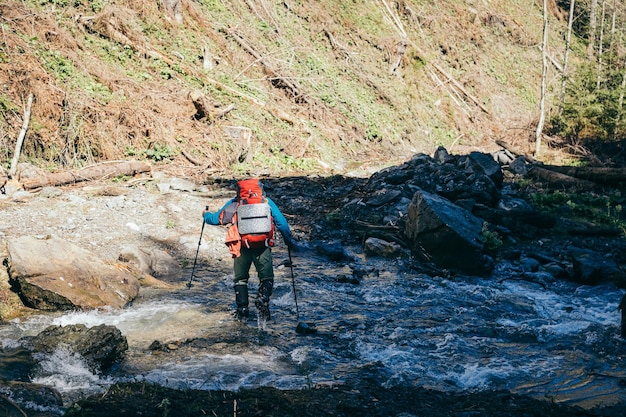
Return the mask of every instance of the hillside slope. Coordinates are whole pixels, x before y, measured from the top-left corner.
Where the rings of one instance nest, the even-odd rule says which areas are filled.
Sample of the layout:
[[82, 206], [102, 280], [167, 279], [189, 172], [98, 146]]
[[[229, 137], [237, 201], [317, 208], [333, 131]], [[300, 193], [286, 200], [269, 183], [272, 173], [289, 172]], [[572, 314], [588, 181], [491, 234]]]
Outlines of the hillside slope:
[[[375, 0], [330, 1], [204, 0], [159, 1], [141, 0], [4, 0], [0, 5], [1, 36], [0, 41], [0, 162], [8, 167], [20, 131], [29, 94], [33, 94], [34, 102], [21, 158], [52, 169], [82, 166], [105, 159], [148, 158], [190, 175], [207, 169], [243, 172], [345, 171], [392, 164], [418, 152], [430, 153], [440, 144], [455, 152], [478, 148], [489, 150], [499, 138], [523, 150], [530, 150], [540, 106], [542, 3], [533, 1]], [[565, 23], [551, 16], [551, 54], [556, 61], [561, 61]], [[181, 6], [170, 11], [162, 3]], [[558, 85], [551, 65], [553, 86]]]

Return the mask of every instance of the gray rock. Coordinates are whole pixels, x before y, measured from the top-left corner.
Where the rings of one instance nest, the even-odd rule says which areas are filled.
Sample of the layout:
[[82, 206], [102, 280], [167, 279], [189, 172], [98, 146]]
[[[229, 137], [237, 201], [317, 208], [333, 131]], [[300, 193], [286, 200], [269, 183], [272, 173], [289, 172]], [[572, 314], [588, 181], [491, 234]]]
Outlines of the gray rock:
[[350, 257], [344, 247], [340, 243], [336, 242], [329, 243], [319, 244], [315, 246], [315, 252], [330, 259], [334, 261], [340, 261], [349, 259]]
[[71, 243], [55, 237], [38, 238], [31, 236], [8, 239], [8, 268], [11, 285], [15, 288], [23, 302], [28, 307], [45, 310], [89, 309], [107, 306], [121, 308], [131, 301], [139, 294], [139, 278], [129, 270], [106, 263], [94, 254]]
[[176, 260], [168, 253], [162, 250], [156, 249], [146, 249], [135, 246], [127, 246], [121, 252], [118, 259], [123, 262], [129, 262], [134, 264], [138, 269], [144, 273], [160, 279], [169, 280], [178, 280], [182, 273], [182, 269]]
[[528, 174], [528, 169], [526, 161], [524, 157], [520, 156], [518, 156], [510, 163], [509, 168], [513, 173], [519, 175], [524, 176]]
[[573, 270], [573, 280], [582, 284], [589, 285], [596, 285], [600, 283], [612, 283], [621, 288], [626, 288], [626, 275], [612, 259], [606, 257], [599, 253], [589, 250], [572, 247], [569, 252], [572, 260]]
[[36, 357], [38, 353], [51, 354], [62, 345], [83, 357], [91, 370], [96, 372], [109, 369], [123, 359], [128, 348], [127, 338], [114, 326], [103, 324], [89, 328], [81, 323], [67, 326], [50, 326], [36, 336], [21, 339], [23, 346], [32, 350]]
[[407, 257], [408, 253], [398, 244], [394, 242], [389, 242], [382, 239], [377, 238], [373, 237], [368, 237], [364, 243], [364, 251], [367, 255], [374, 256], [378, 256], [390, 258]]
[[[10, 394], [6, 397], [0, 395], [0, 409], [3, 411], [2, 416], [58, 416], [63, 414], [63, 402], [61, 394], [55, 388], [39, 384], [19, 381], [7, 381], [5, 382], [0, 382], [0, 392], [4, 392]], [[47, 410], [47, 413], [38, 413], [34, 410]], [[10, 397], [15, 401], [9, 400]]]
[[422, 191], [417, 191], [409, 208], [405, 231], [413, 253], [422, 254], [425, 250], [427, 254], [437, 264], [442, 267], [460, 270], [467, 273], [482, 275], [488, 273], [488, 268], [482, 253], [483, 245], [482, 234], [482, 220], [476, 217], [471, 213], [440, 196]]
[[479, 152], [474, 151], [469, 154], [469, 157], [472, 163], [474, 170], [480, 172], [484, 174], [492, 180], [496, 186], [501, 187], [503, 182], [504, 177], [499, 164], [494, 159], [490, 154]]
[[197, 187], [197, 185], [192, 181], [174, 177], [169, 180], [170, 188], [174, 190], [184, 191], [189, 192], [195, 191]]

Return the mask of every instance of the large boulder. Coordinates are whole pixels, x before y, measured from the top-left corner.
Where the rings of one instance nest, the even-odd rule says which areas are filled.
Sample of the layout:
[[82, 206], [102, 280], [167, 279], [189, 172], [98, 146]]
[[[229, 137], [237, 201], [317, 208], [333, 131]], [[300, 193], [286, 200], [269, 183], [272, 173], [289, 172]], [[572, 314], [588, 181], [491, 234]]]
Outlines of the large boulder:
[[50, 236], [43, 238], [25, 236], [8, 240], [8, 267], [10, 283], [25, 305], [32, 308], [53, 311], [57, 310], [90, 309], [108, 306], [115, 308], [121, 308], [131, 301], [138, 295], [140, 284], [136, 272], [132, 269], [106, 263], [94, 254], [71, 243], [56, 237]]
[[409, 209], [405, 229], [405, 234], [414, 253], [427, 255], [439, 266], [471, 274], [483, 275], [489, 272], [490, 267], [482, 252], [483, 247], [482, 228], [483, 221], [468, 211], [452, 203], [448, 200], [438, 195], [419, 190], [415, 193]]
[[37, 335], [21, 339], [22, 345], [31, 350], [35, 354], [51, 354], [62, 346], [82, 356], [90, 369], [95, 372], [108, 370], [123, 359], [128, 348], [127, 338], [114, 326], [102, 324], [91, 328], [81, 324], [65, 326], [50, 326]]
[[571, 247], [568, 252], [569, 256], [571, 257], [573, 269], [573, 280], [584, 285], [596, 285], [604, 283], [611, 283], [621, 288], [626, 288], [626, 273], [620, 269], [616, 262], [600, 253], [591, 250], [575, 247]]

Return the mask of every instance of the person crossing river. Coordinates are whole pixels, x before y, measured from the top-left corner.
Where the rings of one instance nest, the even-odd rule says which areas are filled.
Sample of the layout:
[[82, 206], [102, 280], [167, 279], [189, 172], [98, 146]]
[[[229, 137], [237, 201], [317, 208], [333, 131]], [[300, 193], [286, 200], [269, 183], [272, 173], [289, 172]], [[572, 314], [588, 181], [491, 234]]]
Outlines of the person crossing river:
[[234, 313], [235, 319], [244, 320], [249, 317], [248, 285], [251, 265], [254, 264], [259, 280], [258, 290], [255, 302], [259, 320], [270, 320], [271, 316], [269, 307], [270, 299], [273, 290], [274, 278], [271, 249], [275, 244], [275, 227], [280, 232], [284, 241], [291, 251], [297, 251], [298, 247], [292, 235], [288, 222], [275, 203], [265, 195], [262, 184], [257, 177], [237, 181], [237, 196], [225, 203], [220, 209], [215, 212], [205, 209], [202, 214], [205, 223], [212, 225], [229, 225], [225, 242], [233, 258], [234, 282], [236, 309]]

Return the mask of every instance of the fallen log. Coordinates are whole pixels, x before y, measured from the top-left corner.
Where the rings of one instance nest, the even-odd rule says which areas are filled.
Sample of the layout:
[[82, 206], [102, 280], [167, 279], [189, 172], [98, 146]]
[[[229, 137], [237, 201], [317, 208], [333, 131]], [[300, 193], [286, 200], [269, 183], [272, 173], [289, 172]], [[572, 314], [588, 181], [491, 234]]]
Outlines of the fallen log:
[[184, 150], [181, 150], [182, 155], [193, 164], [197, 166], [203, 165], [207, 165], [200, 160], [201, 159], [196, 158], [188, 152]]
[[598, 185], [593, 182], [577, 178], [554, 171], [543, 168], [535, 165], [530, 169], [529, 174], [532, 177], [546, 182], [548, 188], [556, 189], [557, 188], [574, 188], [578, 190], [590, 191], [598, 189]]
[[98, 180], [116, 177], [117, 176], [133, 176], [139, 173], [150, 172], [151, 168], [150, 164], [144, 162], [134, 161], [117, 161], [113, 162], [107, 162], [83, 168], [77, 171], [72, 171], [58, 172], [35, 178], [30, 178], [23, 181], [22, 185], [25, 190], [39, 188], [47, 186], [57, 186], [75, 183], [85, 181]]
[[549, 170], [573, 177], [595, 182], [599, 184], [610, 185], [626, 184], [626, 168], [593, 167], [577, 167], [567, 166], [543, 165], [542, 167]]

